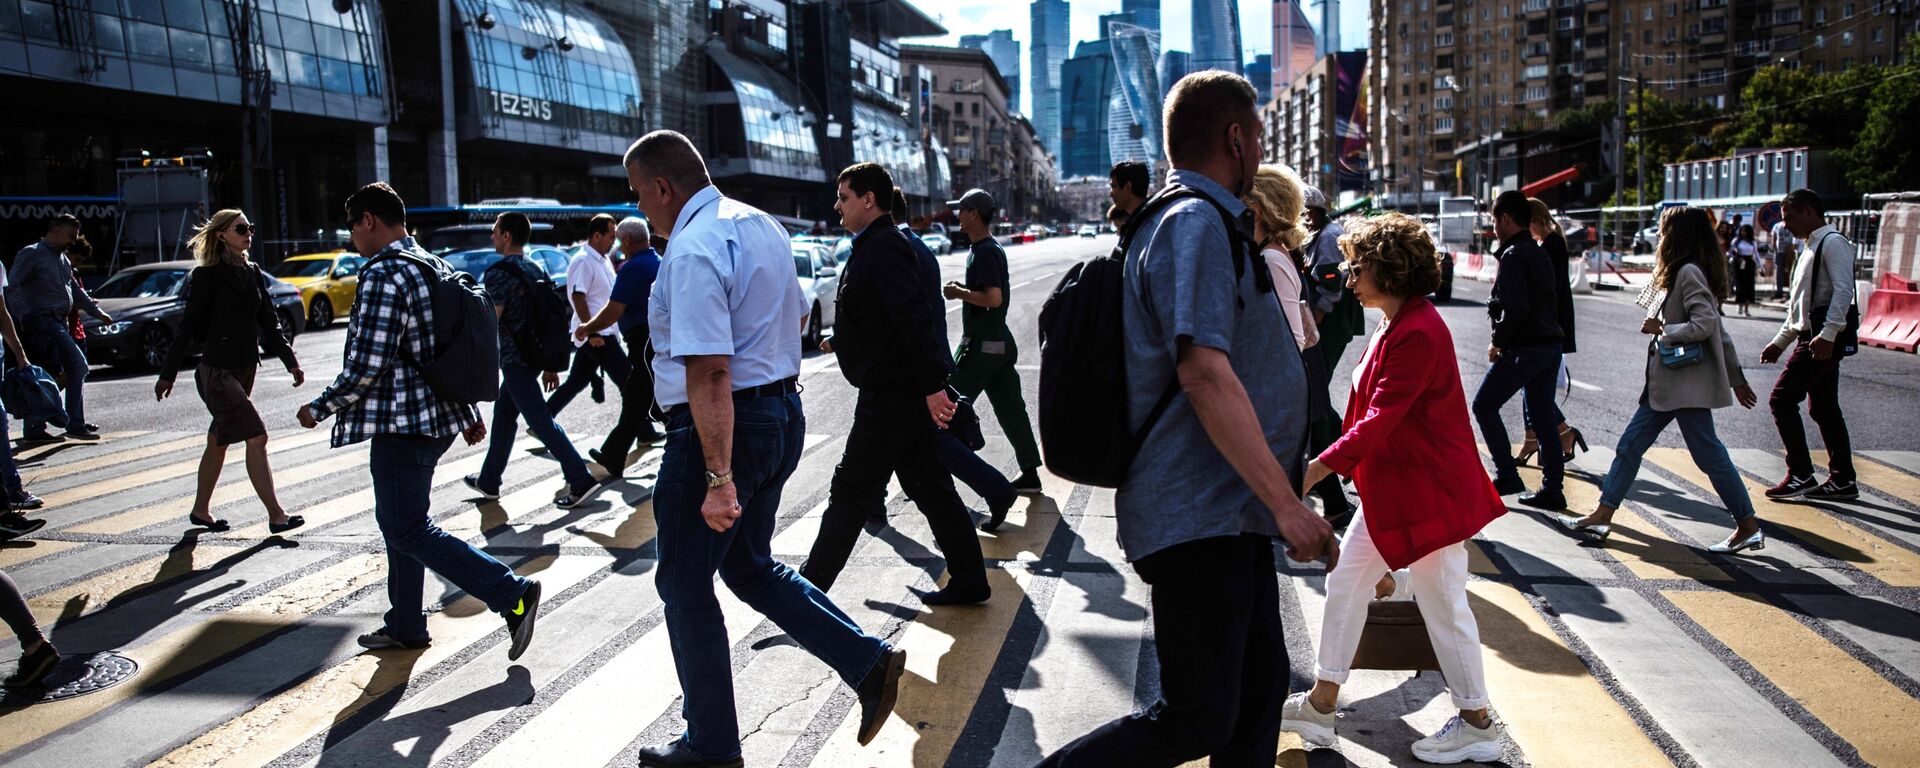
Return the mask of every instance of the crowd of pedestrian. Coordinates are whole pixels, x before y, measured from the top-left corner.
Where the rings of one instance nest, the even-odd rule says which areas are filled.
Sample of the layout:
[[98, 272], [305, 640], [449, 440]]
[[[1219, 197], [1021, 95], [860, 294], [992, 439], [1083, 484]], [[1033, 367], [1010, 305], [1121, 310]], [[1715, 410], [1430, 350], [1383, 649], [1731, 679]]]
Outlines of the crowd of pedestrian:
[[[863, 533], [885, 524], [888, 481], [893, 477], [928, 524], [946, 567], [944, 585], [916, 593], [926, 607], [964, 606], [995, 599], [978, 533], [1000, 527], [1019, 494], [1040, 494], [1043, 457], [1022, 391], [1007, 255], [990, 233], [999, 202], [976, 188], [947, 203], [971, 243], [963, 279], [941, 284], [939, 259], [907, 228], [908, 202], [885, 166], [856, 162], [836, 178], [834, 207], [852, 241], [839, 277], [834, 334], [819, 345], [858, 393], [817, 539], [798, 569], [772, 556], [781, 493], [803, 454], [806, 420], [798, 374], [812, 311], [795, 278], [789, 234], [774, 217], [722, 194], [687, 137], [659, 130], [635, 140], [622, 161], [642, 217], [597, 216], [568, 267], [565, 293], [525, 253], [532, 225], [522, 213], [500, 213], [491, 232], [500, 260], [474, 282], [414, 242], [401, 194], [379, 181], [346, 198], [347, 229], [363, 266], [338, 375], [294, 416], [307, 429], [331, 418], [333, 448], [367, 442], [375, 518], [387, 551], [387, 614], [359, 643], [368, 649], [423, 648], [432, 642], [421, 604], [429, 568], [500, 616], [517, 660], [533, 642], [542, 585], [439, 527], [430, 515], [434, 468], [456, 439], [489, 443], [480, 470], [463, 481], [482, 500], [497, 499], [521, 421], [561, 469], [554, 505], [570, 509], [625, 472], [635, 444], [665, 441], [653, 497], [660, 591], [686, 727], [676, 739], [640, 749], [642, 766], [741, 766], [731, 653], [714, 578], [832, 669], [858, 702], [860, 744], [873, 740], [895, 705], [906, 652], [862, 628], [828, 596]], [[1114, 340], [1125, 367], [1125, 422], [1135, 447], [1114, 500], [1119, 545], [1151, 593], [1159, 699], [1058, 749], [1042, 765], [1269, 765], [1283, 729], [1323, 747], [1337, 742], [1337, 694], [1349, 678], [1372, 600], [1413, 598], [1459, 715], [1410, 748], [1429, 763], [1498, 759], [1501, 741], [1467, 593], [1467, 541], [1508, 509], [1502, 498], [1562, 513], [1566, 465], [1586, 443], [1554, 397], [1576, 345], [1566, 242], [1543, 203], [1511, 190], [1490, 201], [1500, 267], [1490, 300], [1489, 367], [1469, 405], [1451, 331], [1428, 296], [1441, 285], [1441, 262], [1420, 220], [1399, 213], [1336, 221], [1326, 195], [1283, 166], [1264, 165], [1255, 90], [1243, 77], [1213, 70], [1184, 77], [1169, 93], [1163, 127], [1171, 170], [1157, 189], [1144, 163], [1120, 162], [1109, 177], [1122, 266]], [[1759, 266], [1751, 226], [1729, 230], [1701, 208], [1667, 210], [1640, 332], [1650, 337], [1639, 409], [1624, 428], [1595, 511], [1558, 517], [1568, 531], [1604, 543], [1650, 444], [1673, 421], [1736, 524], [1715, 553], [1763, 548], [1759, 518], [1714, 428], [1713, 409], [1757, 404], [1719, 310], [1730, 297], [1746, 312]], [[222, 532], [209, 507], [228, 446], [237, 442], [275, 535], [303, 525], [277, 502], [266, 455], [267, 428], [250, 397], [263, 348], [302, 384], [306, 376], [278, 327], [243, 210], [220, 210], [195, 233], [184, 320], [153, 390], [165, 399], [191, 346], [200, 347], [195, 386], [211, 417], [189, 525]], [[1770, 399], [1789, 469], [1769, 498], [1851, 499], [1856, 495], [1837, 368], [1853, 347], [1853, 245], [1825, 225], [1818, 194], [1791, 193], [1772, 242], [1803, 244], [1782, 290], [1788, 317], [1759, 360], [1788, 359]], [[87, 361], [69, 326], [78, 310], [109, 321], [72, 272], [79, 222], [63, 215], [1, 275], [0, 326], [10, 365], [49, 365], [63, 380], [68, 439], [98, 438], [83, 416]], [[1298, 562], [1325, 559], [1330, 570], [1312, 689], [1288, 695], [1290, 664], [1278, 606], [1276, 547]], [[603, 443], [582, 457], [554, 416], [604, 373], [623, 400]], [[35, 684], [59, 658], [2, 572], [0, 610], [26, 654], [9, 687]], [[21, 537], [45, 524], [21, 514], [42, 504], [21, 485], [9, 445], [0, 450], [1, 534]], [[1013, 478], [979, 457], [975, 406], [984, 394], [1014, 452]], [[1797, 410], [1806, 399], [1831, 456], [1827, 480], [1817, 480]], [[1366, 336], [1342, 414], [1333, 409], [1333, 377], [1348, 345]], [[1501, 411], [1522, 393], [1527, 435], [1516, 457]], [[25, 414], [25, 443], [56, 439], [38, 414]], [[1541, 487], [1526, 490], [1517, 466], [1538, 456]], [[959, 302], [961, 342], [948, 347], [948, 302]], [[956, 480], [985, 499], [984, 513], [965, 507]], [[1475, 422], [1493, 467], [1482, 469]], [[479, 408], [492, 401], [491, 434]]]

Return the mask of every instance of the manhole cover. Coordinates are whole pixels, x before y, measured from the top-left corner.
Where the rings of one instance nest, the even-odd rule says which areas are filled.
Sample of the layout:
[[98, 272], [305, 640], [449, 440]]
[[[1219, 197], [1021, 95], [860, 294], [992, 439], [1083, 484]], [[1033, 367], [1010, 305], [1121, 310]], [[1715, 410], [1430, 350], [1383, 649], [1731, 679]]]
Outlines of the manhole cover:
[[15, 707], [76, 697], [113, 687], [132, 677], [138, 670], [138, 662], [112, 651], [90, 654], [64, 656], [38, 688], [7, 691], [4, 699], [0, 699], [0, 706]]

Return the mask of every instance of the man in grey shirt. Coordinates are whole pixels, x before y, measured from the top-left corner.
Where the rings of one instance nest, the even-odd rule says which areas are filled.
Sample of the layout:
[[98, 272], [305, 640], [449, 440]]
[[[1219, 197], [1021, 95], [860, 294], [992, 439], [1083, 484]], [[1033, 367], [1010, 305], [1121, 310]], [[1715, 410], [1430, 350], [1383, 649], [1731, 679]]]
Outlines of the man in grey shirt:
[[[113, 319], [97, 305], [74, 274], [72, 266], [64, 254], [79, 234], [79, 220], [70, 214], [62, 214], [51, 220], [43, 239], [17, 252], [6, 293], [8, 306], [15, 310], [22, 339], [32, 360], [65, 373], [65, 406], [68, 422], [67, 437], [86, 440], [98, 439], [98, 428], [85, 421], [83, 391], [89, 368], [88, 360], [69, 330], [68, 319], [75, 305], [106, 324]], [[62, 439], [47, 432], [45, 423], [32, 421], [29, 414], [24, 414], [23, 442], [47, 442]]]
[[[1147, 434], [1115, 501], [1118, 532], [1124, 554], [1150, 588], [1162, 696], [1143, 712], [1112, 721], [1043, 760], [1045, 766], [1174, 766], [1209, 755], [1215, 765], [1267, 765], [1277, 752], [1281, 705], [1287, 695], [1289, 667], [1277, 599], [1274, 551], [1276, 535], [1285, 539], [1294, 560], [1311, 560], [1335, 551], [1329, 525], [1304, 506], [1297, 495], [1306, 423], [1303, 367], [1271, 285], [1259, 280], [1265, 264], [1248, 249], [1252, 217], [1238, 198], [1250, 186], [1260, 157], [1260, 126], [1253, 87], [1241, 76], [1212, 70], [1183, 78], [1170, 93], [1165, 136], [1173, 167], [1167, 184], [1199, 191], [1206, 199], [1177, 199], [1143, 222], [1124, 258], [1123, 327], [1131, 419], [1135, 431], [1171, 383], [1181, 391]], [[1221, 211], [1234, 218], [1238, 236], [1230, 233]]]

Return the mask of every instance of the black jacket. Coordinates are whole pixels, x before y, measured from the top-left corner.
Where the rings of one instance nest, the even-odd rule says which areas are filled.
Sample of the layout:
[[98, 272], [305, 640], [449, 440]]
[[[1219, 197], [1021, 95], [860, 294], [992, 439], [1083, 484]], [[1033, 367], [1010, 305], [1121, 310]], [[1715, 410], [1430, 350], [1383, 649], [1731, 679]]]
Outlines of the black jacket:
[[1530, 233], [1523, 230], [1505, 240], [1499, 253], [1499, 270], [1488, 307], [1493, 323], [1493, 345], [1502, 349], [1540, 346], [1559, 343], [1562, 338], [1558, 317], [1559, 298], [1553, 284], [1555, 277], [1548, 253], [1533, 241]]
[[1573, 297], [1570, 284], [1569, 252], [1566, 239], [1559, 232], [1553, 232], [1542, 245], [1548, 255], [1556, 281], [1557, 310], [1556, 317], [1562, 333], [1562, 353], [1567, 354], [1576, 353]]
[[243, 267], [223, 263], [193, 269], [185, 288], [185, 310], [159, 378], [172, 381], [192, 343], [204, 342], [201, 361], [210, 366], [232, 370], [240, 370], [257, 366], [261, 348], [278, 357], [289, 370], [297, 366], [297, 361], [281, 332], [279, 321], [259, 271], [251, 265]]
[[953, 361], [946, 347], [944, 306], [940, 300], [938, 269], [929, 270], [888, 216], [882, 215], [856, 237], [840, 276], [832, 347], [844, 375], [856, 388], [908, 390], [923, 397], [944, 389]]

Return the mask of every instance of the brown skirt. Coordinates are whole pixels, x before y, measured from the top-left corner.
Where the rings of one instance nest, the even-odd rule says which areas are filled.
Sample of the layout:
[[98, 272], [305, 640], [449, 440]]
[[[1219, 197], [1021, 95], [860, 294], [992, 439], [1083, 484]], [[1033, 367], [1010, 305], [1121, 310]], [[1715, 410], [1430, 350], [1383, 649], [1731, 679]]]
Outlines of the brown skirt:
[[248, 440], [266, 433], [264, 422], [249, 398], [257, 368], [252, 366], [239, 370], [220, 368], [201, 363], [195, 371], [196, 390], [213, 417], [208, 433], [223, 446]]

